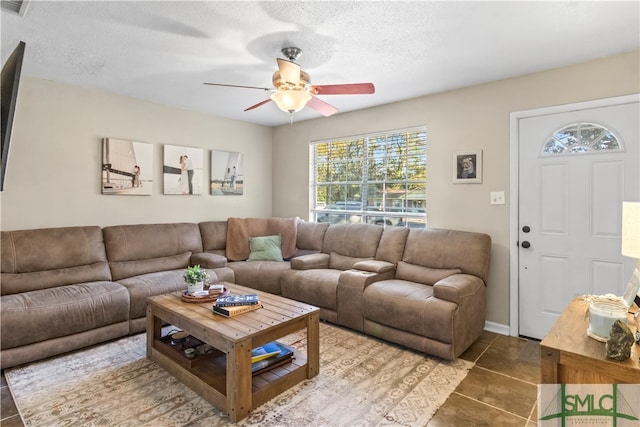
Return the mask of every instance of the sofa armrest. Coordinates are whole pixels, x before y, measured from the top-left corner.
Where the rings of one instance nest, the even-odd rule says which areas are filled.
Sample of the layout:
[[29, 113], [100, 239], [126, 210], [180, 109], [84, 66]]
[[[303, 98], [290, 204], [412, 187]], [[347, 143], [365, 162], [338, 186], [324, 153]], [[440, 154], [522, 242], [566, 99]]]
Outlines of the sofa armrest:
[[324, 269], [329, 268], [330, 255], [325, 253], [315, 253], [313, 254], [304, 255], [292, 258], [290, 262], [291, 269], [298, 270], [320, 269]]
[[395, 271], [395, 264], [386, 261], [376, 260], [362, 260], [364, 261], [359, 261], [354, 264], [353, 269], [360, 270], [375, 273], [385, 273], [391, 271]]
[[364, 320], [363, 316], [364, 298], [364, 289], [373, 283], [383, 280], [393, 279], [394, 273], [394, 269], [390, 269], [383, 273], [379, 273], [353, 269], [344, 271], [340, 274], [337, 289], [337, 323], [359, 331], [364, 331]]
[[483, 280], [476, 276], [465, 274], [454, 274], [438, 281], [433, 286], [433, 296], [439, 299], [449, 301], [459, 305], [463, 304], [466, 297], [477, 295], [478, 288], [486, 286]]
[[226, 267], [227, 263], [227, 259], [223, 256], [218, 254], [210, 253], [204, 252], [206, 253], [195, 253], [191, 255], [190, 262], [191, 265], [199, 265], [204, 268], [211, 269]]

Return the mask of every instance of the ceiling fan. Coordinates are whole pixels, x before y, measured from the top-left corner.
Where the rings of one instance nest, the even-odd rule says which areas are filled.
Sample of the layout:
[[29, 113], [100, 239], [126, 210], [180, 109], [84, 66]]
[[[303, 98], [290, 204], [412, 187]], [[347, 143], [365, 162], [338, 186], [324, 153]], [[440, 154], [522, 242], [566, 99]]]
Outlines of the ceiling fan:
[[243, 111], [252, 110], [272, 101], [283, 111], [290, 113], [298, 112], [306, 106], [311, 108], [325, 116], [330, 116], [338, 111], [335, 107], [319, 99], [316, 95], [343, 95], [372, 94], [376, 91], [373, 83], [360, 83], [325, 85], [310, 85], [311, 80], [309, 74], [304, 71], [294, 62], [302, 54], [302, 50], [296, 47], [287, 47], [280, 50], [287, 59], [277, 58], [278, 70], [272, 75], [273, 88], [212, 83], [203, 83], [207, 85], [255, 89], [273, 92], [269, 98], [249, 107]]

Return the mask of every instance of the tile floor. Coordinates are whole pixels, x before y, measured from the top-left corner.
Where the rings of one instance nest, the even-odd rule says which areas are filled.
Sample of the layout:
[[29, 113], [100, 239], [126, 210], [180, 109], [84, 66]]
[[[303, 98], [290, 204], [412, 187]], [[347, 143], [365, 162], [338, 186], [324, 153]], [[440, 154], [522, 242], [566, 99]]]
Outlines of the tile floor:
[[[536, 362], [539, 352], [539, 345], [534, 340], [533, 345], [527, 345], [527, 339], [504, 336], [484, 331], [483, 335], [460, 357], [466, 360], [474, 361], [475, 365], [461, 384], [440, 408], [429, 423], [428, 427], [514, 426], [531, 427], [536, 426], [536, 412], [537, 386], [540, 376], [539, 366]], [[8, 388], [3, 374], [1, 378], [1, 388], [0, 425], [4, 427], [23, 426]]]

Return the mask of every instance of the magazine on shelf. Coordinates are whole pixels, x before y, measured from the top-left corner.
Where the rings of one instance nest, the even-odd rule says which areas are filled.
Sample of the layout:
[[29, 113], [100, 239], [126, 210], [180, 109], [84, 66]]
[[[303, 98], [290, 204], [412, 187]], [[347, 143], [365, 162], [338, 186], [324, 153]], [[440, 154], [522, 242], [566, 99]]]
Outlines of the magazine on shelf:
[[233, 317], [237, 315], [253, 311], [262, 308], [262, 304], [251, 304], [253, 305], [234, 306], [224, 307], [220, 307], [216, 305], [213, 305], [213, 311], [214, 313], [222, 315], [226, 317]]
[[273, 341], [261, 347], [275, 348], [279, 349], [278, 353], [262, 360], [252, 363], [252, 375], [257, 375], [266, 371], [290, 362], [293, 358], [294, 352], [293, 348], [290, 347], [276, 341]]
[[218, 298], [216, 302], [216, 306], [221, 307], [241, 306], [248, 305], [257, 305], [259, 302], [258, 296], [255, 294], [245, 294], [243, 295], [232, 295], [222, 296]]

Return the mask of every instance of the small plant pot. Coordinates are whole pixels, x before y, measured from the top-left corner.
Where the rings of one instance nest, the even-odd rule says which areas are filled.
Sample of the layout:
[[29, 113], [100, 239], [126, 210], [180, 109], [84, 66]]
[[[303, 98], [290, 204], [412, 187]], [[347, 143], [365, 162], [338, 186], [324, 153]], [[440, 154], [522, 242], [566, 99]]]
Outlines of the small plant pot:
[[188, 283], [187, 286], [187, 294], [192, 295], [196, 292], [203, 291], [204, 287], [204, 282], [200, 281], [192, 284], [193, 283]]

